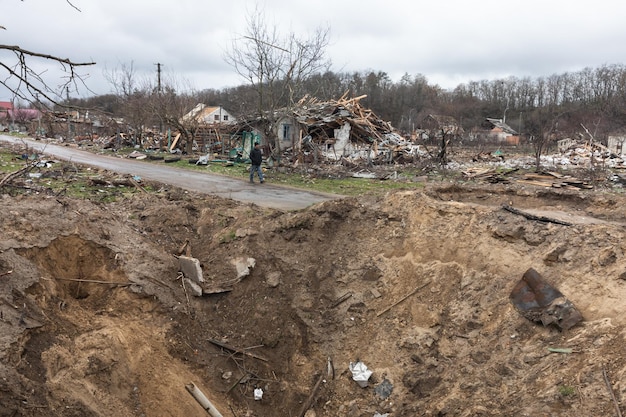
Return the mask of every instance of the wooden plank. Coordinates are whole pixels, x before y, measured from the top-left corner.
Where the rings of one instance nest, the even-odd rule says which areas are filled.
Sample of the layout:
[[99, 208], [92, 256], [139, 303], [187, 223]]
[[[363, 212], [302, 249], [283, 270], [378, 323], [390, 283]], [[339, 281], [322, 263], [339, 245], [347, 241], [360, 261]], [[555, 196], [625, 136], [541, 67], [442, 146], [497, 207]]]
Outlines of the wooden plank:
[[365, 94], [360, 96], [359, 96], [345, 101], [345, 104], [348, 104], [352, 102], [356, 102], [355, 103], [361, 100], [362, 99], [366, 98], [368, 96]]
[[518, 183], [547, 187], [552, 187], [552, 184], [554, 183], [548, 182], [544, 182], [528, 180], [517, 180]]
[[170, 150], [170, 152], [175, 148], [179, 139], [181, 135], [179, 132], [175, 137], [173, 141], [169, 150]]
[[556, 172], [545, 172], [548, 174], [556, 178], [560, 179], [565, 177], [567, 176]]
[[554, 178], [548, 175], [538, 174], [527, 174], [523, 176], [524, 179], [535, 180], [545, 180], [549, 181], [554, 179]]

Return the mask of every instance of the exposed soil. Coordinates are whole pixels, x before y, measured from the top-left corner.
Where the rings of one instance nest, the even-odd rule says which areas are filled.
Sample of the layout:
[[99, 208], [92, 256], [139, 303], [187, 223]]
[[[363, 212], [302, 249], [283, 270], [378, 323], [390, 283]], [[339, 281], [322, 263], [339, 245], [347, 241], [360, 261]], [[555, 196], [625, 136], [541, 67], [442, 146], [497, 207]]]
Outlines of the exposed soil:
[[[311, 402], [307, 416], [461, 416], [616, 416], [612, 392], [619, 403], [626, 397], [626, 315], [625, 198], [619, 194], [590, 190], [568, 191], [500, 184], [475, 185], [431, 184], [421, 191], [398, 191], [382, 197], [347, 198], [319, 204], [298, 212], [283, 212], [170, 188], [155, 194], [136, 194], [108, 204], [43, 195], [1, 196], [0, 249], [0, 416], [198, 416], [207, 414], [185, 387], [193, 382], [224, 416], [303, 416]], [[584, 316], [584, 322], [564, 332], [528, 321], [509, 302], [509, 293], [527, 269], [533, 267], [572, 301]], [[236, 279], [235, 261], [254, 257], [256, 266], [229, 292], [194, 298], [179, 278], [177, 253], [187, 239], [193, 256], [201, 261], [205, 280], [216, 283]], [[571, 226], [529, 220], [501, 209], [503, 203], [543, 216], [567, 220]], [[373, 373], [366, 389], [354, 382], [348, 364], [361, 360]], [[572, 353], [549, 353], [553, 347], [572, 348]], [[238, 349], [240, 353], [218, 347], [212, 340]], [[262, 400], [254, 400], [254, 388], [263, 389]], [[379, 388], [392, 385], [388, 398]]]

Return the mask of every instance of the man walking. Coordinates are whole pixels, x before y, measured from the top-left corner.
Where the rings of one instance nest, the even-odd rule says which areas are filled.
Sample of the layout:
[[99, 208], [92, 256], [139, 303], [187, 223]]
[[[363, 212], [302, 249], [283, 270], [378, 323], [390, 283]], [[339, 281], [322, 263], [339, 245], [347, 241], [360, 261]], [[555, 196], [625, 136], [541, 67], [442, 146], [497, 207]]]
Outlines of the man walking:
[[261, 167], [262, 161], [262, 152], [260, 148], [260, 144], [258, 142], [254, 144], [254, 147], [250, 153], [251, 164], [250, 173], [250, 182], [254, 184], [254, 173], [257, 172], [259, 179], [261, 184], [264, 183], [264, 178]]

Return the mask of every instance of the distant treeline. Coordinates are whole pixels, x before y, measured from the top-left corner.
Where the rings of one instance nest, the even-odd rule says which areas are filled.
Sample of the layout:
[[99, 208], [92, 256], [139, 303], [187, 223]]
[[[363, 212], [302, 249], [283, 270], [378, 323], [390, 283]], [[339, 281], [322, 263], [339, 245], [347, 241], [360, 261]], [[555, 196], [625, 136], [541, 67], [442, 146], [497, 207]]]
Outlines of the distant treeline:
[[[607, 65], [597, 68], [586, 68], [580, 71], [535, 78], [530, 77], [475, 81], [460, 85], [452, 90], [445, 90], [438, 86], [430, 84], [424, 75], [405, 75], [396, 83], [384, 72], [377, 71], [346, 73], [327, 72], [310, 77], [299, 85], [295, 97], [311, 96], [323, 100], [336, 99], [348, 92], [348, 97], [368, 95], [361, 103], [402, 131], [408, 132], [421, 127], [421, 123], [428, 114], [453, 116], [465, 130], [481, 125], [487, 117], [505, 119], [510, 126], [523, 133], [536, 136], [545, 132], [547, 124], [558, 125], [549, 129], [552, 134], [557, 131], [564, 135], [576, 135], [583, 131], [581, 124], [598, 139], [603, 139], [609, 134], [622, 131], [626, 126], [626, 67], [622, 65]], [[190, 101], [202, 102], [209, 105], [221, 105], [235, 115], [249, 115], [259, 111], [258, 91], [248, 84], [236, 87], [221, 89], [208, 89], [191, 94]], [[89, 108], [96, 108], [115, 116], [124, 117], [124, 100], [115, 95], [104, 95], [80, 100], [72, 100], [71, 104]], [[289, 103], [278, 103], [277, 108]], [[279, 83], [273, 88], [281, 88]]]

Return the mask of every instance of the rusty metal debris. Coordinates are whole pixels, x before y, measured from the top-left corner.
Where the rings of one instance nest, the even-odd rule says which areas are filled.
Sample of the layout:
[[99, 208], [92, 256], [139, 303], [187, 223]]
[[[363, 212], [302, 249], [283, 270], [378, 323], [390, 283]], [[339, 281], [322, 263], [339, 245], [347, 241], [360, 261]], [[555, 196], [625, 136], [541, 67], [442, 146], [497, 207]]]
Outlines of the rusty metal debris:
[[580, 322], [583, 318], [581, 314], [569, 300], [557, 289], [552, 286], [534, 269], [530, 268], [524, 274], [522, 278], [514, 288], [510, 295], [510, 300], [521, 314], [528, 319], [535, 322], [540, 322], [545, 326], [552, 324], [563, 330], [567, 330]]

